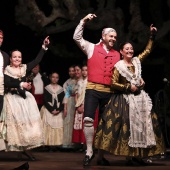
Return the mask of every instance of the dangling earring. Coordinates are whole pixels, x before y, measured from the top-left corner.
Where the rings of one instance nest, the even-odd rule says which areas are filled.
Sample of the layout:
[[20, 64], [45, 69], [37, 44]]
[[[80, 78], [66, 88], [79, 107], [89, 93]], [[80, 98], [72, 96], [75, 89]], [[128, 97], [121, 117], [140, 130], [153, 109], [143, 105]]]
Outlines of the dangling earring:
[[10, 63], [10, 67], [12, 67], [13, 66], [11, 61]]

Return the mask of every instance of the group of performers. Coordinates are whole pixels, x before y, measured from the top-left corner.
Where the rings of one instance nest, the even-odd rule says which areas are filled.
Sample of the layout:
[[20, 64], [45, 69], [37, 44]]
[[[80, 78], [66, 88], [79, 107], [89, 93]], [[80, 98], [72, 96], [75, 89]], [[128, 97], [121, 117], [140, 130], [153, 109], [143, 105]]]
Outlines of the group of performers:
[[[114, 155], [124, 156], [127, 161], [127, 165], [131, 165], [135, 164], [144, 165], [143, 158], [151, 157], [165, 152], [165, 146], [163, 137], [157, 116], [153, 109], [153, 105], [151, 99], [144, 89], [145, 82], [142, 77], [141, 63], [151, 52], [157, 28], [150, 25], [150, 35], [149, 40], [143, 52], [134, 57], [134, 50], [132, 44], [129, 42], [122, 43], [119, 52], [113, 49], [117, 36], [116, 30], [112, 28], [104, 28], [102, 32], [102, 37], [99, 43], [95, 44], [84, 39], [83, 36], [84, 27], [87, 21], [90, 21], [97, 17], [95, 14], [87, 14], [80, 22], [76, 28], [73, 37], [74, 41], [87, 56], [87, 65], [82, 67], [76, 65], [69, 68], [70, 78], [63, 86], [58, 85], [59, 75], [56, 71], [49, 75], [49, 84], [44, 86], [43, 101], [45, 103], [38, 108], [35, 98], [30, 91], [32, 87], [31, 82], [27, 81], [27, 73], [39, 64], [48, 48], [50, 43], [48, 35], [44, 40], [42, 47], [36, 58], [32, 61], [26, 64], [22, 64], [22, 53], [18, 50], [12, 50], [9, 57], [2, 49], [0, 55], [0, 108], [1, 114], [0, 123], [0, 150], [13, 151], [18, 151], [22, 154], [28, 155], [32, 161], [36, 159], [29, 151], [34, 148], [45, 145], [71, 145], [75, 143], [82, 143], [86, 145], [86, 153], [83, 162], [83, 166], [88, 166], [95, 156], [94, 147], [98, 150], [97, 165], [104, 166], [110, 166], [109, 162], [104, 156], [105, 151], [112, 153]], [[3, 39], [3, 31], [0, 30], [0, 46], [2, 45]], [[71, 70], [74, 70], [76, 76], [73, 79]]]

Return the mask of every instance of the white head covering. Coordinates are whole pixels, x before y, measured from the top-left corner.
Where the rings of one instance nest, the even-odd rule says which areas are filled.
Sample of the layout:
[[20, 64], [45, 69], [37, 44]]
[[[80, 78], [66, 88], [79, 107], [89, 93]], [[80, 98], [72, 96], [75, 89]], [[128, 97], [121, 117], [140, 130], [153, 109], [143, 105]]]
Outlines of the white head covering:
[[112, 28], [104, 28], [102, 31], [102, 35], [105, 34], [107, 34], [111, 32], [115, 32], [116, 34], [116, 30]]

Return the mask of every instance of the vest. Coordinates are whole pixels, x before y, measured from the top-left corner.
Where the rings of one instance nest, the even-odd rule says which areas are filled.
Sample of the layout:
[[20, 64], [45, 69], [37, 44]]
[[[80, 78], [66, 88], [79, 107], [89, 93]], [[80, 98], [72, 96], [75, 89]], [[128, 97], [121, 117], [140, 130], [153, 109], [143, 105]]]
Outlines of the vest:
[[99, 83], [99, 84], [110, 85], [111, 83], [111, 78], [114, 65], [120, 60], [120, 56], [119, 52], [118, 52], [113, 49], [110, 50], [108, 54], [104, 49], [103, 50], [102, 43], [95, 45], [94, 50], [94, 51], [91, 58], [89, 59], [88, 60], [88, 64], [87, 62], [88, 68], [88, 82]]

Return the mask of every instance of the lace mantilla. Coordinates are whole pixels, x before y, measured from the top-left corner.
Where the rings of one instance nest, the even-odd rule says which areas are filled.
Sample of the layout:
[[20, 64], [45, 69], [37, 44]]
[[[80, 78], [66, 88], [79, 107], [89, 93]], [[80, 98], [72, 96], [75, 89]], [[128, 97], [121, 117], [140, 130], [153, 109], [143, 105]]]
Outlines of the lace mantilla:
[[151, 147], [156, 145], [156, 143], [153, 130], [152, 120], [151, 115], [152, 103], [151, 99], [148, 95], [143, 89], [139, 95], [130, 94], [128, 95], [125, 94], [123, 95], [129, 105], [129, 113], [130, 127], [130, 131], [129, 146], [134, 147], [146, 148]]
[[[130, 147], [135, 147], [146, 148], [151, 147], [156, 145], [155, 137], [154, 135], [152, 121], [151, 116], [152, 102], [150, 98], [147, 93], [146, 93], [143, 89], [139, 95], [129, 94], [124, 94], [123, 96], [126, 100], [126, 101], [129, 105], [129, 110], [130, 130], [130, 134], [129, 141], [128, 143]], [[121, 75], [122, 76], [126, 78], [126, 80], [135, 85], [140, 85], [141, 73], [141, 64], [140, 60], [136, 57], [135, 57], [133, 58], [132, 59], [132, 64], [133, 64], [135, 68], [135, 72], [133, 73], [127, 66], [123, 60], [119, 61], [115, 66]]]
[[27, 65], [26, 64], [22, 64], [18, 73], [18, 69], [14, 68], [10, 66], [7, 66], [5, 69], [4, 74], [5, 74], [16, 79], [20, 79], [20, 78], [25, 76], [26, 74]]
[[115, 64], [115, 66], [121, 75], [127, 79], [127, 81], [131, 82], [131, 84], [140, 85], [141, 73], [141, 64], [140, 60], [136, 57], [135, 57], [133, 58], [132, 59], [132, 64], [134, 65], [135, 69], [135, 73], [131, 72], [128, 68], [124, 61], [122, 60], [121, 60]]

